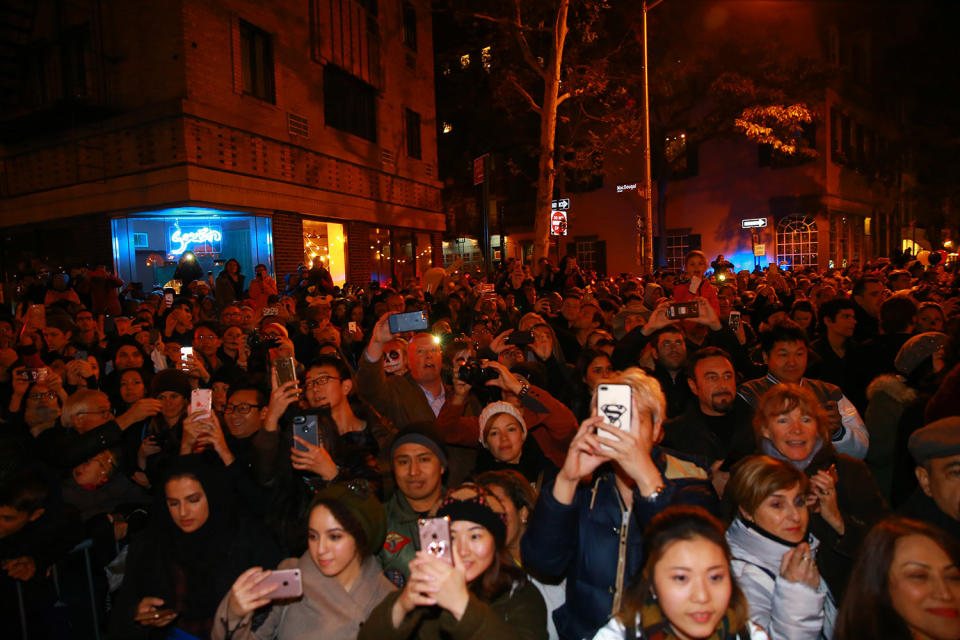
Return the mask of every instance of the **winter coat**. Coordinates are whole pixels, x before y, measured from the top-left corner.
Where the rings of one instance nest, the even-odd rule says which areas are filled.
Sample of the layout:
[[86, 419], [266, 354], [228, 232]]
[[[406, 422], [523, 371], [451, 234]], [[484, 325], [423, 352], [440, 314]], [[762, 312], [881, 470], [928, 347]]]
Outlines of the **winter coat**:
[[230, 305], [236, 300], [239, 300], [244, 290], [245, 276], [238, 273], [236, 282], [231, 279], [226, 270], [223, 270], [217, 278], [215, 284], [215, 296], [217, 307], [221, 310]]
[[307, 552], [299, 558], [288, 558], [279, 565], [278, 570], [300, 568], [304, 596], [296, 599], [280, 601], [268, 606], [265, 618], [257, 611], [240, 618], [231, 611], [229, 605], [230, 593], [224, 597], [217, 611], [210, 640], [305, 640], [309, 638], [322, 638], [326, 640], [352, 640], [356, 638], [361, 626], [376, 606], [395, 589], [382, 574], [376, 561], [369, 557], [364, 560], [360, 573], [348, 593], [336, 579], [324, 576]]
[[909, 434], [924, 423], [905, 424], [911, 414], [917, 414], [923, 408], [918, 406], [918, 394], [916, 390], [908, 386], [902, 377], [894, 374], [880, 375], [867, 387], [867, 399], [866, 424], [870, 433], [871, 443], [866, 460], [881, 492], [889, 500], [893, 501], [895, 480], [905, 481], [908, 486], [895, 488], [897, 495], [905, 498], [916, 484], [908, 478], [904, 480], [904, 467], [912, 474], [913, 464], [906, 447]]
[[[779, 572], [783, 555], [789, 551], [790, 547], [746, 525], [740, 518], [736, 518], [728, 529], [726, 536], [733, 557], [731, 568], [737, 583], [747, 599], [752, 620], [764, 627], [772, 640], [815, 640], [832, 638], [837, 609], [828, 585], [822, 577], [816, 590], [804, 583], [787, 581]], [[820, 542], [810, 534], [808, 542], [815, 556]]]
[[405, 617], [399, 628], [394, 628], [391, 620], [393, 604], [401, 593], [393, 592], [375, 609], [360, 630], [357, 640], [477, 640], [485, 639], [508, 640], [547, 640], [546, 608], [538, 589], [528, 582], [519, 588], [515, 587], [489, 604], [471, 593], [465, 612], [458, 622], [449, 611], [435, 607], [419, 607]]
[[655, 447], [651, 457], [663, 476], [665, 487], [653, 500], [644, 499], [634, 488], [632, 510], [625, 510], [612, 470], [597, 476], [591, 485], [579, 485], [571, 505], [560, 504], [553, 496], [554, 478], [544, 483], [521, 544], [524, 567], [545, 578], [566, 578], [567, 603], [553, 613], [560, 638], [577, 639], [587, 637], [619, 610], [623, 590], [642, 569], [643, 555], [642, 533], [650, 519], [666, 507], [677, 504], [701, 505], [714, 512], [718, 510], [716, 497], [705, 470], [677, 454]]

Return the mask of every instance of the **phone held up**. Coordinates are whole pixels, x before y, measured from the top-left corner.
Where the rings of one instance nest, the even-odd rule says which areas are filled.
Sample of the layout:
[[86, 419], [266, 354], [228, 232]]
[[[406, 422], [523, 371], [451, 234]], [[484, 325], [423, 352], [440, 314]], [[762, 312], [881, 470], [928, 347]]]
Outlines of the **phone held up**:
[[440, 518], [432, 518], [418, 519], [418, 530], [420, 550], [445, 561], [453, 565], [452, 541], [450, 531], [450, 519], [448, 515]]
[[388, 319], [390, 331], [393, 334], [403, 333], [407, 332], [424, 331], [428, 328], [427, 318], [425, 312], [421, 311], [390, 315]]
[[193, 390], [191, 394], [191, 399], [189, 413], [193, 414], [198, 412], [202, 414], [206, 417], [210, 417], [212, 410], [212, 390], [199, 388]]
[[[603, 417], [605, 423], [619, 430], [629, 432], [632, 424], [632, 388], [626, 384], [612, 384], [604, 383], [597, 386], [597, 405], [598, 415]], [[603, 431], [597, 431], [600, 438], [615, 439], [615, 437]], [[604, 445], [605, 451], [610, 449]]]
[[728, 325], [731, 330], [736, 331], [739, 329], [741, 322], [741, 312], [737, 311], [731, 311], [728, 320]]
[[297, 380], [295, 365], [293, 357], [282, 357], [275, 359], [274, 366], [276, 370], [278, 386], [282, 386], [288, 382]]
[[[294, 416], [292, 422], [293, 430], [293, 434], [315, 446], [321, 446], [317, 415], [308, 414]], [[307, 452], [307, 448], [298, 441], [294, 440], [294, 447], [298, 450]]]
[[666, 310], [666, 315], [668, 319], [675, 320], [694, 318], [699, 317], [699, 301], [690, 301], [688, 302], [674, 302], [670, 303]]
[[288, 570], [274, 570], [260, 583], [259, 588], [265, 588], [277, 584], [278, 588], [266, 597], [272, 600], [295, 598], [302, 596], [302, 582], [300, 569], [290, 569]]

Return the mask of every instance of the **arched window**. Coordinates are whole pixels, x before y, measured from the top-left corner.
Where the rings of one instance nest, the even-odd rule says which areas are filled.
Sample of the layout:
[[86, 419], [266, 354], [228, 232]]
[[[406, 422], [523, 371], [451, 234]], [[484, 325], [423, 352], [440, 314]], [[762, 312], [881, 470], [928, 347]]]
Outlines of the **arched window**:
[[812, 216], [796, 215], [791, 215], [780, 220], [777, 226], [777, 263], [785, 263], [790, 266], [804, 266], [809, 265], [816, 266], [818, 262], [818, 233], [816, 223]]

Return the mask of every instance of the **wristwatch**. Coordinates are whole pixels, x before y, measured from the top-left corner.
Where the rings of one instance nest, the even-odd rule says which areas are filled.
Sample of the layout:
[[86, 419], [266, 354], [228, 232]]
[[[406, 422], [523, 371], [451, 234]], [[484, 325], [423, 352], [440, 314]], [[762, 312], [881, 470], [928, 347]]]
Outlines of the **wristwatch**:
[[650, 495], [646, 496], [641, 495], [640, 497], [645, 501], [651, 503], [655, 502], [658, 500], [665, 490], [665, 485], [659, 485]]

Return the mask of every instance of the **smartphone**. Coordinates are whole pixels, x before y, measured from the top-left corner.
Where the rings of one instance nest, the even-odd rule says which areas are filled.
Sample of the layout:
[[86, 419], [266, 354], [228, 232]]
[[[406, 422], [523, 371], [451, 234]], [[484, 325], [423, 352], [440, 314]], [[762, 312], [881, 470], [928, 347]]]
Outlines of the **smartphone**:
[[291, 569], [287, 570], [275, 570], [258, 585], [258, 588], [264, 588], [276, 584], [280, 586], [266, 597], [272, 600], [295, 598], [302, 596], [302, 586], [301, 573], [300, 569]]
[[699, 305], [698, 301], [691, 301], [689, 302], [674, 302], [670, 303], [666, 311], [667, 317], [672, 320], [680, 319], [695, 318], [699, 316]]
[[[622, 431], [630, 431], [632, 422], [632, 388], [625, 384], [600, 384], [597, 388], [597, 405], [598, 415], [603, 416], [605, 423]], [[602, 431], [598, 431], [599, 437], [612, 439], [614, 437]]]
[[698, 295], [700, 284], [701, 286], [702, 281], [701, 277], [695, 276], [691, 278], [689, 285], [689, 292], [694, 295]]
[[428, 327], [427, 318], [425, 312], [421, 311], [392, 315], [388, 317], [390, 331], [393, 334], [415, 331], [425, 331]]
[[170, 309], [172, 306], [174, 299], [174, 293], [164, 293], [164, 300], [165, 308]]
[[181, 361], [185, 362], [188, 356], [193, 356], [193, 347], [189, 346], [182, 346], [180, 350], [181, 354]]
[[209, 417], [212, 409], [212, 390], [199, 388], [193, 390], [191, 394], [191, 399], [189, 413], [192, 414], [196, 412], [200, 412]]
[[[320, 446], [318, 426], [318, 417], [315, 415], [298, 415], [293, 417], [293, 435], [298, 437], [316, 446]], [[306, 448], [294, 439], [294, 444], [295, 448], [302, 451], [306, 451]]]
[[728, 322], [729, 328], [734, 331], [736, 331], [739, 329], [741, 321], [741, 313], [738, 311], [731, 311], [729, 315]]
[[277, 373], [278, 386], [279, 386], [291, 381], [296, 381], [297, 379], [294, 361], [293, 357], [284, 357], [283, 358], [279, 358], [273, 363]]
[[505, 344], [510, 345], [524, 346], [533, 344], [534, 338], [532, 330], [526, 331], [514, 331], [505, 339]]
[[29, 380], [32, 382], [41, 382], [45, 381], [49, 370], [45, 368], [26, 368], [22, 374], [24, 378]]
[[265, 317], [270, 316], [274, 316], [278, 315], [278, 307], [264, 307], [261, 312], [261, 315]]
[[351, 333], [356, 333], [358, 330], [358, 326], [356, 322], [354, 321], [349, 321], [348, 324], [348, 331]]
[[450, 519], [448, 515], [441, 518], [434, 518], [418, 519], [418, 530], [420, 546], [420, 550], [424, 551], [453, 565], [453, 556], [450, 529]]
[[116, 325], [115, 320], [112, 316], [108, 315], [104, 315], [103, 320], [103, 330], [105, 334], [115, 333], [116, 329]]
[[74, 354], [73, 360], [88, 360], [88, 352], [85, 350], [77, 349]]

